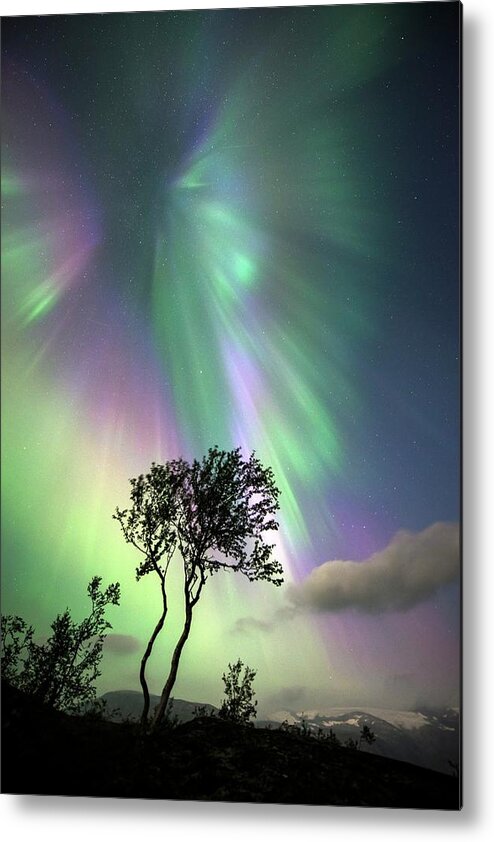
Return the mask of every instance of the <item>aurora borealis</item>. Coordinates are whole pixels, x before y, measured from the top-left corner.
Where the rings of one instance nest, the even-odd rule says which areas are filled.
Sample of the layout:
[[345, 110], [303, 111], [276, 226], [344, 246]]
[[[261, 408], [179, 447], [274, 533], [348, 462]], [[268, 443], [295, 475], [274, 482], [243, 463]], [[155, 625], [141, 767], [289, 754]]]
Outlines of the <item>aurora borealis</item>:
[[[128, 479], [167, 459], [201, 457], [211, 445], [255, 451], [272, 468], [282, 493], [277, 555], [285, 569], [286, 588], [276, 589], [228, 575], [214, 577], [200, 600], [174, 692], [182, 698], [217, 703], [222, 691], [221, 672], [239, 657], [255, 668], [260, 709], [370, 703], [386, 707], [459, 702], [459, 586], [450, 566], [435, 568], [436, 544], [459, 516], [459, 3], [434, 3], [9, 18], [3, 19], [2, 246], [3, 439], [2, 611], [25, 616], [43, 636], [59, 611], [84, 612], [86, 583], [95, 574], [122, 584], [121, 606], [112, 611], [100, 690], [138, 688], [138, 659], [160, 607], [152, 582], [135, 582], [136, 560], [111, 515], [128, 501]], [[298, 595], [329, 560], [391, 569], [398, 547], [405, 546], [411, 563], [402, 575], [385, 581], [416, 589], [412, 600], [347, 600], [340, 606], [323, 597], [314, 612]], [[150, 669], [151, 690], [160, 689], [166, 655], [181, 622], [177, 607]], [[419, 584], [411, 583], [417, 563], [424, 572]]]

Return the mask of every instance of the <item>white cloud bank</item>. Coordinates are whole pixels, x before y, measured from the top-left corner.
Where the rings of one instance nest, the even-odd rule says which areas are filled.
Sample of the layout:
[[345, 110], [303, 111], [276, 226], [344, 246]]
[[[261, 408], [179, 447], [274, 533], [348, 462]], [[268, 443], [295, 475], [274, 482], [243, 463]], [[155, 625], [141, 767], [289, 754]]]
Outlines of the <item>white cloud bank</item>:
[[304, 581], [291, 587], [289, 595], [292, 602], [298, 607], [321, 612], [331, 612], [352, 609], [369, 614], [397, 611], [404, 611], [429, 598], [442, 586], [452, 582], [458, 577], [460, 546], [458, 524], [438, 522], [418, 533], [399, 531], [386, 548], [361, 562], [336, 560], [327, 562], [314, 569]]

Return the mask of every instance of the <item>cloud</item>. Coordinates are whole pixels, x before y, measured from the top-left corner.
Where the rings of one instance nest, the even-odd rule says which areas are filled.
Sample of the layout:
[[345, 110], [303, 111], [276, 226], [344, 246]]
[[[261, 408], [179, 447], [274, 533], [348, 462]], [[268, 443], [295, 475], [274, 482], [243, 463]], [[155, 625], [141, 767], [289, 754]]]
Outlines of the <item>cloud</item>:
[[336, 560], [327, 562], [314, 569], [304, 581], [291, 587], [289, 596], [294, 605], [319, 612], [339, 611], [352, 608], [370, 614], [394, 611], [405, 611], [430, 597], [442, 586], [455, 581], [459, 571], [459, 524], [438, 522], [419, 533], [401, 531], [397, 533], [386, 548], [362, 562]]
[[268, 710], [279, 709], [295, 709], [301, 707], [307, 703], [310, 694], [307, 687], [299, 685], [280, 687], [276, 692], [268, 696], [266, 700], [266, 706]]
[[307, 701], [308, 696], [308, 692], [307, 688], [299, 685], [290, 686], [281, 688], [277, 696], [277, 700], [290, 707], [299, 705]]
[[248, 616], [240, 618], [236, 621], [232, 628], [232, 633], [248, 633], [252, 631], [267, 633], [273, 632], [278, 627], [279, 623], [291, 620], [302, 613], [301, 607], [294, 605], [286, 605], [281, 608], [276, 610], [272, 616], [273, 620], [262, 620], [254, 617]]
[[104, 645], [105, 651], [110, 651], [117, 655], [123, 655], [135, 653], [140, 650], [140, 644], [137, 638], [130, 635], [116, 634], [108, 634], [105, 640]]
[[265, 632], [271, 632], [273, 629], [273, 623], [252, 617], [242, 617], [236, 621], [232, 629], [233, 633], [247, 633], [253, 630]]

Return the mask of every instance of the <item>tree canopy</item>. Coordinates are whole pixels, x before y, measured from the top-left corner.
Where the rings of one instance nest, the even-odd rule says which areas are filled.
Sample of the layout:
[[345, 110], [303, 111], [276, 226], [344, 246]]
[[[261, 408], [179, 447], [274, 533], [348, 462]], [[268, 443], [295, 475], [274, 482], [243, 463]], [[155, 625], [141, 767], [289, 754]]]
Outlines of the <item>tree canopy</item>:
[[183, 630], [174, 650], [170, 670], [155, 716], [154, 725], [158, 725], [162, 718], [176, 677], [181, 653], [190, 631], [193, 610], [209, 577], [222, 570], [240, 572], [251, 581], [263, 580], [278, 586], [283, 582], [281, 564], [272, 558], [274, 544], [266, 543], [265, 534], [279, 529], [276, 516], [279, 493], [271, 468], [263, 466], [254, 452], [245, 460], [240, 448], [225, 452], [214, 446], [200, 461], [172, 460], [163, 465], [153, 463], [149, 472], [131, 480], [131, 506], [127, 509], [117, 509], [114, 516], [120, 524], [125, 540], [136, 548], [143, 557], [136, 569], [137, 580], [154, 571], [159, 580], [162, 598], [162, 611], [146, 648], [141, 664], [140, 678], [144, 696], [143, 725], [147, 720], [149, 709], [149, 693], [145, 676], [146, 665], [156, 639], [164, 624], [168, 608], [166, 582], [170, 562], [178, 549], [183, 564], [185, 617]]

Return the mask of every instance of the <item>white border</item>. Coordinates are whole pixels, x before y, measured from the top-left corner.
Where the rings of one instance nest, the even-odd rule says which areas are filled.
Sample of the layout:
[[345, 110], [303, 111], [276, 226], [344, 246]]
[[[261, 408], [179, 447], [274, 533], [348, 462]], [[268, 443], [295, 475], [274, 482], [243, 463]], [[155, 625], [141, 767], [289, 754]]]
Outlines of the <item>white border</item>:
[[[314, 0], [314, 2], [297, 2], [293, 0], [266, 2], [262, 0], [252, 0], [252, 2], [235, 2], [231, 0], [174, 0], [143, 2], [131, 2], [123, 0], [19, 0], [3, 0], [1, 8], [1, 16], [10, 15], [41, 14], [60, 14], [123, 11], [140, 11], [174, 9], [208, 9], [250, 7], [301, 6], [332, 5], [321, 0]], [[467, 0], [466, 6], [488, 6], [488, 2], [481, 2], [481, 0]], [[335, 5], [345, 5], [353, 2], [353, 0], [340, 0]], [[372, 3], [376, 0], [362, 0], [362, 3]]]
[[[1, 795], [0, 800], [0, 821], [5, 838], [24, 837], [46, 842], [87, 842], [88, 836], [95, 839], [114, 838], [128, 842], [144, 835], [153, 840], [164, 833], [185, 839], [212, 840], [234, 838], [236, 842], [252, 842], [253, 836], [271, 841], [296, 842], [302, 834], [314, 842], [345, 836], [345, 842], [396, 842], [407, 842], [424, 833], [435, 842], [450, 842], [459, 835], [468, 835], [469, 840], [488, 838], [494, 827], [494, 800], [492, 789], [494, 760], [493, 721], [493, 638], [492, 634], [494, 558], [490, 545], [490, 526], [494, 518], [494, 495], [490, 494], [490, 479], [494, 471], [494, 408], [489, 387], [493, 380], [494, 340], [494, 277], [487, 272], [491, 232], [490, 200], [493, 190], [493, 154], [492, 98], [494, 42], [494, 3], [490, 0], [464, 0], [464, 349], [463, 353], [464, 393], [464, 810], [460, 813], [449, 813], [333, 808], [164, 802]], [[321, 5], [325, 3], [268, 2], [163, 2], [130, 3], [119, 0], [64, 0], [3, 0], [1, 14], [7, 15], [85, 12], [162, 10], [169, 8], [217, 8], [237, 6]]]

